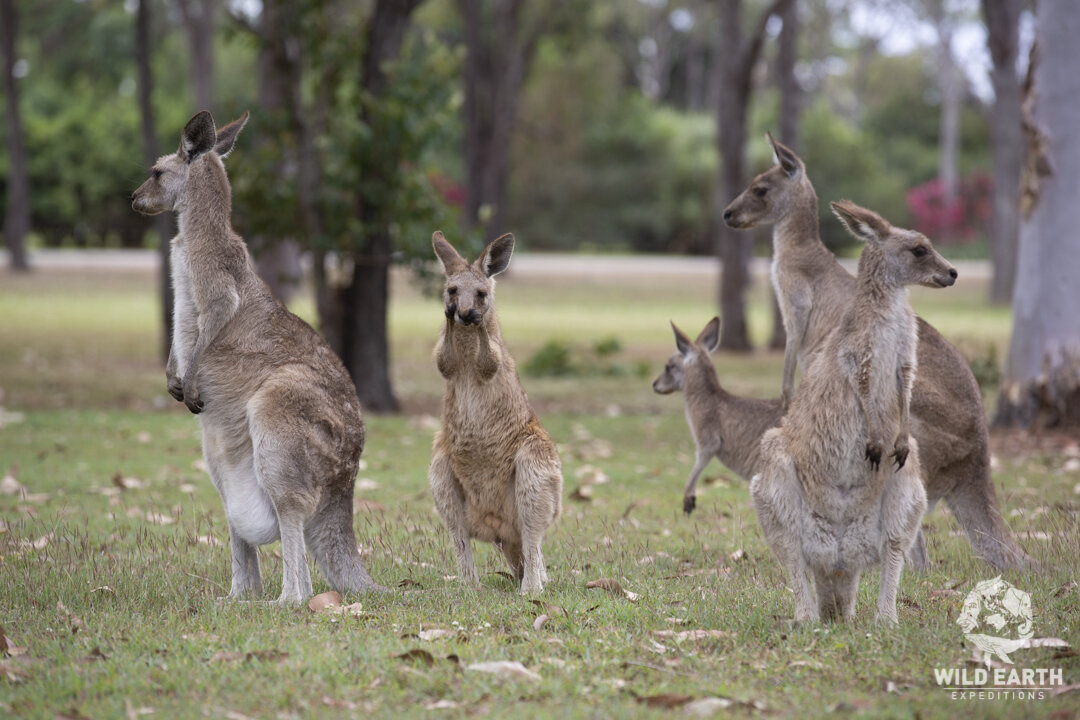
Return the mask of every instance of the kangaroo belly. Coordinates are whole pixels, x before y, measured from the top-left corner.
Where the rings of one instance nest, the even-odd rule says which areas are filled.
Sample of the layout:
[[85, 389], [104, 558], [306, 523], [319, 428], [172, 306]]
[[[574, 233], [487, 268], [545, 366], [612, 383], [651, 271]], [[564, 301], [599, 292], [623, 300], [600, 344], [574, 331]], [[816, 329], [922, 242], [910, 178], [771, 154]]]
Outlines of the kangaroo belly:
[[204, 413], [200, 418], [203, 428], [203, 441], [204, 457], [213, 482], [222, 498], [230, 530], [246, 542], [255, 545], [263, 545], [279, 539], [280, 533], [276, 511], [268, 495], [261, 485], [255, 471], [250, 439], [245, 424], [241, 426], [237, 419], [209, 416]]

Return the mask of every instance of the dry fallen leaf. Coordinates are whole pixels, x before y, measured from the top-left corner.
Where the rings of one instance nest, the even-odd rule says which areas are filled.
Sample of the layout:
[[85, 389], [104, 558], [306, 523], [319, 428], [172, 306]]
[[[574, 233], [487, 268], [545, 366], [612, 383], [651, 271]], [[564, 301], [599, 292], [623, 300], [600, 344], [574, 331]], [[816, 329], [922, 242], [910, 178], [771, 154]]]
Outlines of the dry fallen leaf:
[[635, 697], [636, 701], [649, 707], [668, 709], [680, 707], [687, 704], [693, 700], [693, 696], [681, 694], [676, 694], [667, 693], [648, 696], [639, 696]]
[[431, 702], [424, 706], [425, 708], [430, 710], [441, 709], [457, 709], [461, 708], [463, 704], [461, 702], [453, 701], [446, 699], [442, 699]]
[[540, 675], [526, 668], [519, 661], [493, 661], [491, 662], [478, 663], [466, 666], [465, 670], [487, 673], [510, 679], [537, 681], [541, 680]]
[[308, 606], [310, 611], [314, 613], [318, 613], [323, 612], [334, 606], [340, 606], [342, 601], [341, 595], [336, 591], [331, 590], [314, 596], [309, 600]]
[[410, 661], [417, 661], [422, 663], [429, 667], [434, 665], [435, 659], [429, 651], [419, 648], [414, 648], [393, 656], [398, 659]]
[[61, 600], [58, 600], [56, 604], [56, 611], [70, 624], [72, 634], [87, 630], [84, 622], [67, 608]]
[[5, 475], [0, 480], [0, 495], [16, 495], [26, 492], [26, 488], [17, 481], [18, 466], [16, 465], [11, 467]]
[[621, 595], [632, 602], [637, 602], [640, 597], [639, 594], [624, 589], [618, 581], [611, 578], [600, 578], [600, 579], [592, 581], [586, 583], [585, 588], [590, 589], [597, 588], [602, 589], [614, 595]]
[[655, 637], [675, 640], [677, 642], [681, 642], [687, 640], [699, 640], [713, 638], [733, 638], [734, 634], [728, 631], [714, 629], [710, 630], [698, 629], [684, 631], [662, 630], [653, 631], [652, 633]]
[[718, 697], [705, 697], [688, 703], [682, 707], [685, 714], [700, 717], [711, 717], [721, 710], [730, 708], [735, 702], [728, 698]]
[[205, 535], [196, 537], [196, 544], [203, 544], [207, 545], [211, 547], [215, 547], [220, 545], [220, 541], [216, 537], [212, 535]]
[[593, 498], [593, 492], [591, 487], [586, 485], [587, 486], [580, 486], [573, 491], [569, 496], [570, 499], [579, 502], [591, 502]]
[[565, 616], [569, 616], [569, 613], [563, 608], [551, 602], [534, 599], [529, 602], [550, 616], [560, 615]]
[[421, 640], [430, 641], [453, 635], [455, 633], [449, 630], [438, 628], [434, 628], [432, 629], [419, 631], [418, 636]]
[[546, 614], [542, 614], [537, 616], [533, 623], [533, 630], [538, 631], [549, 621], [549, 616]]

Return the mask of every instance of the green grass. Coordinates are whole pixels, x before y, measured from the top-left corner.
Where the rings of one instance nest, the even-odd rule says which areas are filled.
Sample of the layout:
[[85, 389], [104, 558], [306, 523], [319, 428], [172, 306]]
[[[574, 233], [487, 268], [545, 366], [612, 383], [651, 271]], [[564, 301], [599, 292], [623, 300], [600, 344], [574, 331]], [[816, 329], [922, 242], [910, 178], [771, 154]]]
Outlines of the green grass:
[[[902, 577], [899, 628], [877, 627], [872, 621], [878, 573], [864, 575], [855, 623], [793, 628], [787, 580], [763, 541], [743, 481], [714, 463], [699, 489], [699, 508], [689, 519], [681, 514], [682, 486], [694, 456], [679, 397], [655, 397], [646, 378], [523, 379], [545, 424], [560, 446], [566, 481], [563, 516], [544, 544], [551, 580], [539, 606], [516, 594], [493, 547], [476, 545], [483, 587], [477, 592], [460, 585], [451, 549], [427, 490], [426, 471], [441, 385], [429, 355], [441, 318], [437, 302], [422, 298], [397, 276], [391, 320], [396, 386], [411, 414], [370, 418], [354, 527], [371, 574], [394, 592], [345, 598], [364, 606], [358, 616], [334, 616], [262, 603], [221, 604], [230, 581], [226, 523], [220, 501], [201, 468], [198, 423], [165, 395], [157, 351], [151, 278], [104, 275], [82, 279], [45, 274], [0, 282], [0, 405], [25, 417], [0, 426], [0, 474], [11, 467], [25, 491], [0, 498], [0, 626], [24, 655], [0, 659], [0, 714], [23, 718], [132, 717], [151, 707], [157, 717], [396, 717], [401, 716], [658, 717], [678, 710], [652, 708], [638, 699], [661, 694], [729, 698], [736, 702], [724, 715], [775, 717], [1075, 716], [1075, 694], [1037, 701], [974, 703], [950, 699], [934, 682], [933, 667], [955, 667], [971, 655], [956, 621], [966, 591], [995, 572], [975, 557], [949, 514], [940, 508], [925, 520], [932, 570]], [[632, 279], [587, 284], [508, 277], [499, 287], [500, 314], [507, 340], [520, 363], [550, 338], [582, 344], [610, 334], [621, 339], [624, 358], [646, 360], [658, 371], [672, 348], [668, 318], [695, 334], [713, 313], [713, 288], [703, 281]], [[1004, 575], [1032, 595], [1036, 633], [1080, 645], [1080, 596], [1072, 582], [1080, 569], [1078, 449], [1032, 445], [1021, 452], [999, 453], [995, 478], [1003, 512], [1043, 569]], [[918, 310], [963, 347], [1006, 347], [1009, 314], [981, 306], [981, 288], [958, 288], [955, 293], [912, 293]], [[734, 391], [763, 396], [777, 393], [781, 357], [764, 353], [716, 358], [723, 382]], [[1013, 655], [1021, 666], [1063, 668], [1065, 684], [1080, 682], [1077, 654], [1036, 648]], [[516, 660], [540, 676], [539, 681], [503, 679], [465, 669], [471, 663]], [[277, 544], [260, 550], [267, 600], [276, 596], [282, 579]], [[586, 502], [572, 497], [591, 467], [607, 476]], [[605, 576], [640, 596], [636, 602], [584, 585]], [[767, 336], [769, 315], [757, 289], [751, 319], [756, 338]], [[658, 631], [719, 630], [713, 637], [677, 640]], [[446, 637], [425, 641], [420, 632], [448, 630]], [[316, 592], [329, 589], [313, 567]], [[419, 660], [397, 657], [419, 647]]]

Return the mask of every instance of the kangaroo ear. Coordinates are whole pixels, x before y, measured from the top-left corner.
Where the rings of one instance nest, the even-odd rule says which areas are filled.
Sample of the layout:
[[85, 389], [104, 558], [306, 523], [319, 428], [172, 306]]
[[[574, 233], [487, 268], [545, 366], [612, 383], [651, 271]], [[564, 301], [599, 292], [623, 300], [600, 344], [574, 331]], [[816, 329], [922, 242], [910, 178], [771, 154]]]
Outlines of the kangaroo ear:
[[847, 200], [843, 200], [830, 203], [831, 209], [852, 236], [864, 242], [872, 244], [880, 244], [889, 234], [891, 227], [889, 223], [877, 213], [861, 207]]
[[436, 255], [443, 269], [444, 274], [448, 276], [459, 271], [467, 264], [463, 257], [450, 244], [445, 238], [441, 231], [435, 231], [432, 238], [433, 247]]
[[201, 111], [190, 119], [183, 130], [180, 149], [181, 158], [187, 163], [193, 162], [196, 158], [212, 149], [216, 139], [216, 130], [212, 115], [207, 111]]
[[790, 179], [796, 179], [804, 170], [804, 166], [800, 158], [789, 148], [780, 143], [774, 139], [770, 132], [766, 132], [767, 138], [774, 152], [774, 158], [776, 163], [780, 165]]
[[507, 233], [492, 241], [484, 250], [474, 264], [488, 277], [492, 277], [504, 271], [509, 264], [514, 246], [514, 239], [512, 234]]
[[713, 317], [701, 332], [695, 342], [705, 348], [708, 353], [713, 353], [719, 347], [721, 320], [717, 317]]
[[693, 348], [693, 344], [687, 335], [676, 326], [672, 320], [671, 322], [671, 326], [673, 330], [678, 351], [685, 357]]
[[236, 138], [245, 125], [248, 120], [250, 115], [248, 111], [245, 111], [242, 116], [217, 130], [214, 149], [221, 159], [225, 159], [230, 154], [233, 149]]

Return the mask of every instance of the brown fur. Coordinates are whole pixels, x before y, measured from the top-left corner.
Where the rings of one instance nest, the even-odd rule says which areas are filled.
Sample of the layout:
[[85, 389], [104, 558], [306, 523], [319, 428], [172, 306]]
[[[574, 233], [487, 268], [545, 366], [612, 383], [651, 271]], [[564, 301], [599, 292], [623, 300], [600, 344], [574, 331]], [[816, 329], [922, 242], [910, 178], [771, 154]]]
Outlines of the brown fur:
[[[877, 618], [897, 622], [896, 595], [904, 555], [914, 542], [927, 502], [920, 476], [917, 443], [909, 439], [909, 406], [916, 365], [917, 326], [904, 286], [917, 283], [938, 288], [952, 285], [957, 274], [920, 233], [893, 228], [879, 216], [850, 203], [833, 203], [833, 209], [853, 234], [868, 244], [860, 259], [857, 291], [838, 325], [815, 356], [780, 428], [767, 431], [762, 442], [762, 471], [751, 481], [751, 494], [766, 540], [790, 575], [795, 594], [797, 621], [853, 617], [860, 572], [869, 565], [882, 563]], [[812, 602], [807, 571], [813, 571], [818, 602]], [[895, 471], [880, 463], [885, 452], [896, 463]]]
[[256, 547], [281, 538], [284, 574], [280, 603], [300, 603], [313, 592], [305, 553], [310, 549], [327, 581], [340, 591], [377, 589], [360, 561], [352, 526], [353, 486], [364, 441], [364, 425], [354, 386], [339, 359], [313, 329], [277, 302], [251, 267], [245, 243], [231, 228], [231, 190], [223, 164], [248, 116], [217, 130], [208, 111], [194, 115], [185, 128], [178, 152], [158, 159], [151, 177], [133, 193], [133, 209], [146, 214], [177, 211], [179, 230], [170, 247], [175, 297], [175, 331], [166, 370], [168, 391], [198, 416], [202, 427], [204, 456], [212, 481], [222, 497], [228, 519], [233, 570], [230, 599], [261, 594], [262, 584]]
[[[964, 357], [930, 325], [918, 317], [918, 368], [911, 403], [911, 434], [919, 443], [926, 492], [931, 506], [944, 497], [978, 554], [998, 568], [1026, 566], [1031, 560], [1013, 540], [1001, 516], [991, 475], [988, 432], [979, 388]], [[816, 194], [799, 156], [770, 137], [779, 163], [757, 177], [724, 211], [725, 222], [738, 230], [774, 223], [772, 277], [787, 331], [782, 396], [787, 406], [793, 394], [796, 363], [806, 369], [832, 330], [838, 325], [857, 287], [856, 280], [841, 266], [820, 240]], [[921, 542], [913, 550], [922, 565], [929, 562]]]
[[561, 512], [562, 474], [557, 448], [539, 422], [521, 386], [513, 359], [504, 344], [494, 307], [494, 276], [506, 268], [513, 250], [513, 237], [507, 234], [493, 241], [470, 266], [437, 231], [432, 242], [447, 278], [444, 295], [446, 321], [435, 349], [435, 362], [445, 381], [442, 427], [435, 437], [429, 480], [435, 502], [451, 536], [461, 571], [467, 582], [479, 583], [471, 546], [471, 538], [494, 543], [501, 549], [524, 594], [540, 591], [546, 578], [541, 546], [545, 533]]

